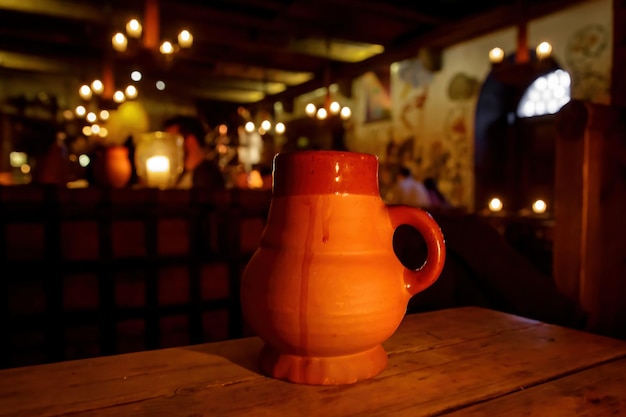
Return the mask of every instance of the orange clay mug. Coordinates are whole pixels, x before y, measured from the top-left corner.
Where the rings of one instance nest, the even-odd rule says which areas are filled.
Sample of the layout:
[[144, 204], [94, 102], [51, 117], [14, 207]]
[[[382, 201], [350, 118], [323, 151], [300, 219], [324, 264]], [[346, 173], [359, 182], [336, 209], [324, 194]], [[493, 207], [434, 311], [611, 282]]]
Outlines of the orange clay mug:
[[[375, 376], [387, 366], [387, 355], [381, 344], [396, 331], [405, 314], [409, 299], [435, 282], [443, 269], [445, 257], [444, 239], [439, 227], [428, 213], [420, 209], [407, 206], [387, 206], [380, 197], [378, 185], [378, 158], [370, 154], [334, 151], [295, 151], [275, 155], [273, 170], [273, 191], [269, 214], [259, 247], [250, 260], [242, 276], [241, 299], [244, 318], [254, 332], [266, 342], [260, 354], [261, 371], [272, 377], [302, 384], [348, 384]], [[412, 226], [420, 232], [427, 244], [427, 260], [417, 271], [406, 269], [394, 253], [393, 235], [397, 227], [404, 224]]]

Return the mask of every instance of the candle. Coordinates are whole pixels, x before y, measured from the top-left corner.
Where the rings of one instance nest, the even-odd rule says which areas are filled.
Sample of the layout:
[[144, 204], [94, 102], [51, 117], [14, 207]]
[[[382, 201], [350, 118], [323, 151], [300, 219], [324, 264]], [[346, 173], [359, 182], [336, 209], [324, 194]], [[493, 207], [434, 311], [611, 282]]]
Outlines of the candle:
[[537, 46], [536, 51], [536, 55], [539, 60], [541, 60], [547, 58], [551, 55], [552, 51], [552, 47], [550, 43], [546, 42], [542, 42]]
[[543, 200], [539, 199], [532, 204], [532, 211], [537, 214], [541, 214], [546, 212], [547, 208], [547, 205]]
[[490, 211], [495, 212], [499, 212], [503, 209], [503, 205], [502, 201], [498, 198], [492, 198], [489, 202], [488, 206]]
[[489, 51], [489, 58], [492, 63], [495, 64], [501, 63], [504, 59], [504, 50], [498, 47], [495, 47]]
[[115, 50], [119, 52], [125, 52], [127, 48], [128, 44], [128, 41], [125, 35], [120, 32], [118, 32], [113, 36], [112, 41], [112, 45]]
[[166, 188], [168, 185], [170, 177], [170, 161], [168, 157], [161, 155], [157, 155], [147, 159], [146, 164], [146, 171], [147, 185], [150, 187]]

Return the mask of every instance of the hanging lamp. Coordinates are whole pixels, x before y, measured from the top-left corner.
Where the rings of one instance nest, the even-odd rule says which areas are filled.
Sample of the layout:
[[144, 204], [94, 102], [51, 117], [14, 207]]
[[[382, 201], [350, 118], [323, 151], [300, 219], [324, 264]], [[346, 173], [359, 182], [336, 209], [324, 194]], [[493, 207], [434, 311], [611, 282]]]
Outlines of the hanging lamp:
[[493, 48], [489, 52], [489, 58], [492, 64], [492, 73], [495, 78], [506, 84], [521, 85], [526, 85], [539, 76], [559, 68], [552, 56], [552, 45], [544, 41], [538, 44], [533, 55], [529, 49], [528, 34], [528, 20], [526, 14], [526, 6], [524, 0], [517, 1], [517, 15], [521, 16], [516, 29], [516, 48], [512, 59], [506, 59], [504, 50], [498, 47]]
[[320, 120], [324, 120], [331, 116], [339, 115], [342, 119], [346, 120], [351, 117], [351, 109], [347, 106], [343, 106], [337, 101], [332, 98], [330, 83], [330, 50], [331, 46], [330, 39], [326, 38], [326, 57], [327, 61], [324, 70], [323, 77], [325, 92], [324, 105], [318, 108], [313, 102], [308, 103], [305, 108], [305, 114], [310, 117], [314, 117]]

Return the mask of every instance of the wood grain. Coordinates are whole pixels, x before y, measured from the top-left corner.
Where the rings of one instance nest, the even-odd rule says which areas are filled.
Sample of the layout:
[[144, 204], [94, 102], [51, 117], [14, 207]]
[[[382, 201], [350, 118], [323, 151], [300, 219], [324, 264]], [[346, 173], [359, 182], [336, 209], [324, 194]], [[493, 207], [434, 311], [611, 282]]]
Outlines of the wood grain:
[[621, 416], [626, 415], [626, 390], [624, 384], [624, 375], [626, 375], [626, 360], [621, 360], [596, 367], [553, 381], [519, 391], [513, 394], [450, 414], [450, 416], [495, 416], [514, 415], [535, 417], [614, 416]]
[[[0, 371], [0, 417], [75, 416], [234, 416], [238, 415], [341, 416], [411, 416], [442, 415], [471, 406], [482, 407], [511, 398], [522, 390], [541, 392], [538, 388], [594, 371], [595, 366], [616, 361], [623, 369], [626, 356], [626, 342], [607, 338], [479, 308], [467, 307], [407, 316], [398, 330], [385, 344], [389, 357], [389, 366], [377, 378], [346, 386], [304, 386], [267, 378], [258, 373], [256, 358], [263, 343], [257, 337], [230, 341], [8, 370]], [[607, 395], [623, 400], [611, 387], [626, 383], [623, 371], [607, 381]], [[602, 393], [602, 379], [592, 385]]]

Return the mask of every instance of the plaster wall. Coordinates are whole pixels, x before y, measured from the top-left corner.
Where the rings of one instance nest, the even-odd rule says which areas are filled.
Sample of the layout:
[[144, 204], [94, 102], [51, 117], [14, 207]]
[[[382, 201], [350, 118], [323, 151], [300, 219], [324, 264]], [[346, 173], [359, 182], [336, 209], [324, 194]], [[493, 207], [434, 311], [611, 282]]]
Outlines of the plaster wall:
[[[389, 162], [405, 164], [412, 168], [415, 176], [421, 179], [432, 177], [437, 180], [441, 189], [454, 205], [473, 209], [474, 182], [473, 165], [475, 112], [481, 86], [490, 73], [491, 65], [488, 59], [488, 51], [495, 46], [503, 48], [506, 54], [513, 54], [516, 46], [516, 28], [512, 27], [455, 45], [442, 51], [440, 67], [432, 68], [421, 52], [416, 50], [415, 58], [392, 64], [388, 84], [382, 79], [379, 90], [372, 89], [371, 72], [354, 81], [354, 117], [347, 131], [346, 144], [350, 150], [377, 154], [383, 166]], [[571, 97], [605, 104], [610, 101], [610, 77], [612, 57], [612, 0], [591, 0], [557, 13], [528, 22], [528, 45], [533, 48], [542, 41], [549, 41], [553, 46], [553, 57], [572, 76]], [[376, 97], [376, 93], [388, 96], [389, 118], [371, 121], [371, 107], [385, 102], [384, 98]]]

